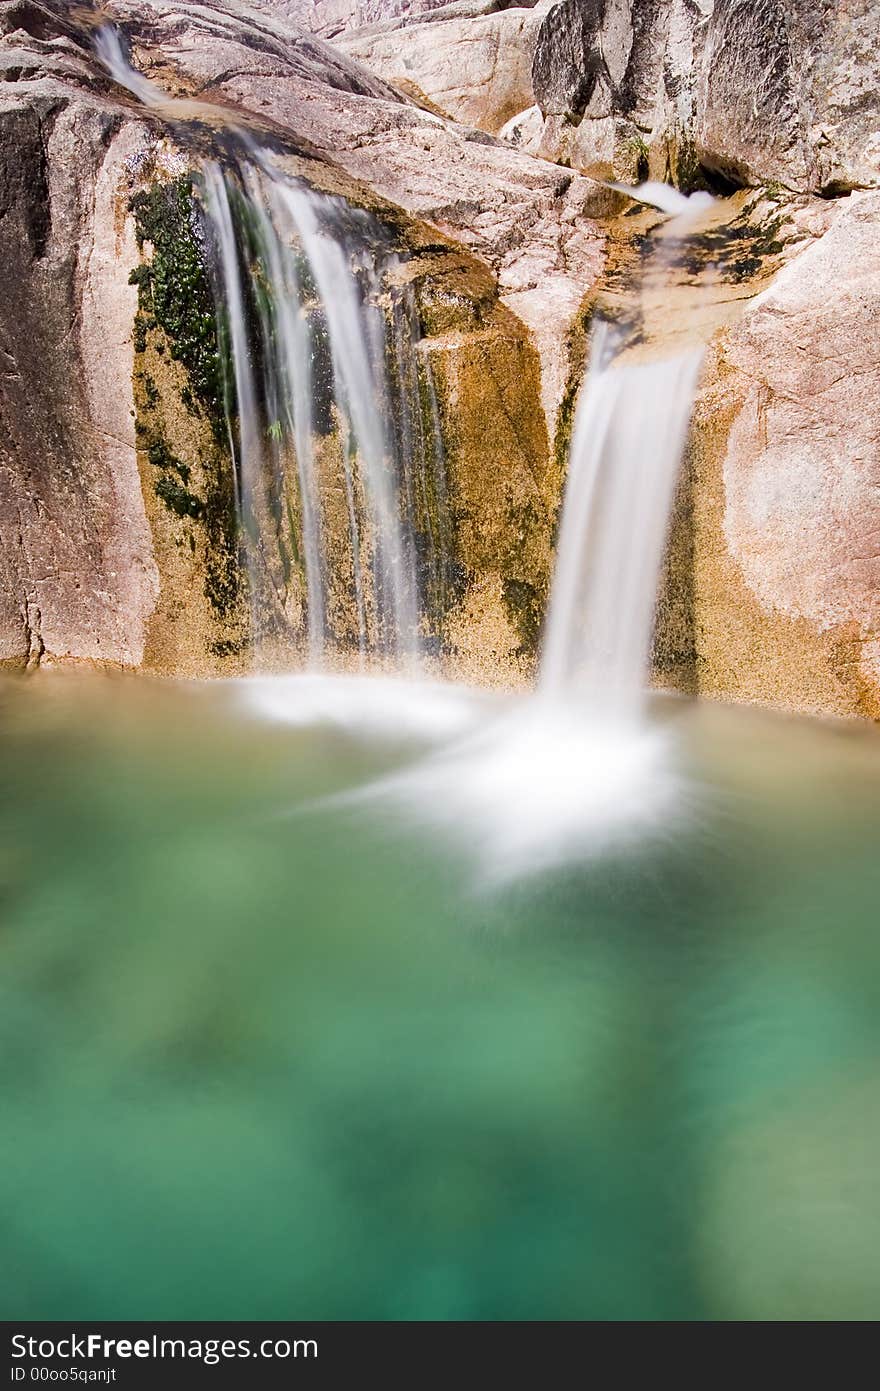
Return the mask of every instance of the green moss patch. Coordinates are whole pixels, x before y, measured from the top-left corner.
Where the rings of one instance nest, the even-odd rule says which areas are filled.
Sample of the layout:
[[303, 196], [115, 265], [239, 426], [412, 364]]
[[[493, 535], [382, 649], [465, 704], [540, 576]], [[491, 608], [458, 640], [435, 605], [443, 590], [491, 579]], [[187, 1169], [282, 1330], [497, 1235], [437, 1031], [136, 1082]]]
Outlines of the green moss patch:
[[181, 517], [185, 517], [200, 518], [205, 513], [205, 504], [185, 487], [168, 474], [164, 474], [155, 484], [155, 492], [168, 508]]
[[226, 431], [221, 351], [200, 216], [194, 197], [192, 176], [184, 176], [170, 183], [157, 184], [134, 195], [129, 206], [134, 216], [138, 245], [142, 250], [147, 242], [152, 246], [152, 258], [131, 271], [130, 282], [139, 288], [139, 310], [135, 346], [141, 352], [146, 345], [146, 333], [155, 325], [163, 330], [171, 357], [183, 364], [189, 376], [191, 395], [199, 401], [219, 437]]
[[156, 440], [149, 446], [148, 453], [149, 461], [155, 467], [161, 469], [172, 469], [178, 474], [184, 484], [188, 484], [191, 473], [191, 468], [171, 454], [163, 440]]
[[[135, 427], [139, 449], [159, 475], [151, 486], [164, 507], [186, 525], [175, 534], [197, 551], [196, 527], [204, 528], [204, 592], [219, 619], [233, 618], [240, 602], [242, 581], [233, 473], [231, 465], [224, 384], [232, 379], [228, 361], [228, 334], [222, 321], [218, 324], [212, 287], [210, 252], [192, 175], [158, 183], [135, 194], [128, 205], [134, 217], [137, 243], [146, 260], [131, 271], [129, 280], [138, 289], [138, 308], [134, 328], [136, 402], [139, 409]], [[174, 422], [191, 417], [194, 425], [181, 431]], [[197, 455], [180, 458], [179, 449], [198, 449]]]

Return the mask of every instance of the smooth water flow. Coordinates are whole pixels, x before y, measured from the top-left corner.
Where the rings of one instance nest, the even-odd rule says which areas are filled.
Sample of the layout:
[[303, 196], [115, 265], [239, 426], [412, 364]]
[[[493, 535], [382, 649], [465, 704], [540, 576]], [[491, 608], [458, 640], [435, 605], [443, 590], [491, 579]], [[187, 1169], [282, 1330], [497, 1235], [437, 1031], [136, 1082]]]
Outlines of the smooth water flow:
[[[437, 418], [409, 265], [375, 218], [302, 184], [299, 162], [187, 115], [129, 69], [117, 35], [98, 41], [112, 70], [190, 145], [200, 173], [154, 177], [149, 212], [181, 214], [201, 253], [191, 284], [212, 372], [191, 374], [189, 439], [220, 482], [225, 537], [232, 458], [258, 647], [306, 659], [310, 671], [225, 680], [138, 680], [102, 665], [43, 661], [38, 675], [0, 670], [0, 1302], [9, 1321], [177, 1323], [369, 1322], [874, 1321], [880, 1308], [880, 732], [866, 721], [825, 721], [661, 694], [646, 699], [655, 590], [700, 361], [702, 256], [721, 259], [724, 236], [692, 237], [699, 204], [656, 184], [635, 191], [671, 215], [640, 255], [638, 293], [620, 297], [620, 275], [604, 291], [577, 412], [539, 690], [525, 695], [399, 675], [430, 636], [432, 596], [458, 592]], [[158, 297], [135, 362], [143, 381], [140, 445], [185, 402], [181, 361], [146, 388], [146, 368], [184, 347]], [[218, 1366], [220, 1340], [161, 1339], [166, 1361]], [[170, 255], [164, 237], [140, 282], [139, 327]], [[149, 508], [160, 541], [188, 542], [195, 529]], [[483, 467], [501, 488], [509, 484], [487, 420]], [[333, 652], [361, 652], [364, 671], [331, 674]], [[10, 1379], [78, 1379], [35, 1364]], [[324, 1331], [292, 1350], [314, 1358]]]
[[[329, 638], [354, 644], [363, 658], [373, 650], [393, 656], [404, 669], [412, 669], [420, 650], [420, 597], [411, 478], [426, 463], [399, 449], [397, 388], [403, 379], [418, 392], [417, 325], [406, 335], [396, 330], [390, 307], [404, 298], [393, 282], [400, 265], [379, 222], [338, 198], [314, 192], [277, 170], [267, 152], [256, 149], [230, 169], [211, 161], [204, 169], [205, 202], [222, 271], [217, 300], [233, 363], [235, 428], [231, 430], [246, 535], [255, 640], [294, 624], [304, 605], [309, 665], [319, 666]], [[342, 522], [327, 515], [340, 493], [345, 502]], [[410, 358], [392, 374], [387, 366], [394, 355]], [[298, 556], [304, 594], [295, 583]]]
[[[214, 262], [219, 345], [226, 376], [227, 410], [251, 600], [257, 665], [263, 642], [274, 666], [278, 640], [298, 643], [314, 673], [333, 650], [392, 658], [398, 671], [413, 673], [434, 599], [441, 606], [451, 553], [436, 398], [419, 345], [421, 330], [413, 291], [389, 233], [371, 214], [307, 186], [243, 131], [225, 139], [223, 162], [208, 160], [200, 178], [210, 261]], [[708, 200], [650, 184], [634, 192], [671, 216], [643, 265], [637, 298], [642, 330], [632, 342], [622, 326], [598, 323], [577, 411], [537, 696], [455, 727], [424, 760], [356, 795], [383, 798], [465, 837], [478, 858], [478, 877], [493, 884], [588, 854], [672, 820], [680, 802], [680, 781], [667, 760], [667, 740], [645, 719], [644, 704], [656, 593], [672, 500], [701, 360], [699, 346], [658, 349], [649, 329], [681, 247]], [[294, 722], [324, 707], [366, 723], [377, 702], [399, 712], [445, 708], [428, 686], [402, 683], [396, 697], [383, 687], [371, 702], [355, 682], [342, 694], [303, 678], [278, 685], [266, 699], [249, 687], [249, 703]], [[130, 71], [116, 37], [101, 49], [113, 76], [153, 103], [157, 91]]]
[[659, 362], [615, 362], [613, 330], [602, 324], [594, 336], [590, 366], [577, 409], [540, 678], [541, 692], [551, 696], [576, 694], [596, 709], [635, 717], [643, 702], [659, 574], [675, 486], [702, 356], [700, 348]]
[[[227, 377], [227, 413], [249, 580], [254, 644], [298, 638], [312, 670], [321, 666], [329, 646], [381, 653], [411, 672], [420, 652], [424, 609], [443, 597], [450, 548], [444, 526], [446, 489], [436, 403], [426, 365], [419, 355], [420, 326], [413, 296], [387, 232], [374, 217], [293, 178], [245, 132], [228, 139], [226, 159], [204, 164], [201, 186], [217, 267], [218, 336]], [[590, 713], [637, 719], [646, 682], [656, 590], [672, 499], [701, 359], [700, 348], [637, 360], [619, 331], [599, 322], [577, 411], [539, 685], [542, 699], [577, 699]], [[686, 196], [664, 185], [647, 183], [632, 192], [670, 215], [667, 235], [643, 268], [662, 278], [710, 197]], [[162, 91], [130, 68], [117, 32], [107, 27], [97, 38], [98, 52], [116, 80], [152, 106], [165, 100]]]
[[[636, 333], [600, 320], [594, 331], [589, 367], [577, 405], [556, 563], [537, 693], [432, 754], [417, 767], [393, 774], [354, 801], [377, 795], [464, 841], [476, 861], [476, 882], [489, 889], [568, 862], [592, 859], [620, 846], [686, 830], [693, 803], [665, 732], [650, 718], [647, 707], [650, 652], [658, 584], [677, 478], [702, 359], [702, 349], [689, 324], [676, 326], [687, 347], [671, 352], [657, 343], [657, 309], [666, 328], [660, 290], [699, 214], [713, 201], [706, 195], [690, 200], [672, 190], [662, 209], [675, 214], [643, 269]], [[636, 191], [656, 201], [653, 187]]]
[[156, 107], [164, 105], [167, 101], [167, 96], [159, 86], [148, 79], [131, 66], [124, 52], [119, 31], [112, 25], [108, 24], [101, 27], [95, 35], [95, 49], [98, 56], [115, 81], [136, 96], [144, 105]]
[[[265, 528], [264, 489], [269, 478], [283, 489], [284, 467], [280, 448], [285, 431], [293, 441], [299, 488], [302, 563], [305, 571], [307, 647], [310, 664], [319, 663], [324, 645], [324, 591], [312, 439], [311, 354], [295, 262], [286, 253], [258, 190], [256, 170], [246, 170], [252, 190], [248, 204], [253, 228], [258, 229], [267, 283], [271, 290], [274, 321], [270, 320], [267, 300], [261, 301], [260, 329], [271, 350], [263, 359], [262, 393], [258, 385], [251, 349], [239, 249], [239, 235], [232, 202], [243, 197], [240, 186], [230, 185], [219, 163], [206, 163], [203, 172], [204, 203], [214, 229], [221, 273], [218, 302], [222, 307], [221, 325], [227, 326], [235, 395], [227, 392], [230, 446], [236, 470], [239, 507], [251, 539], [246, 551], [251, 575], [250, 587], [255, 634], [261, 630], [258, 575], [271, 564]], [[272, 574], [274, 606], [286, 610], [284, 576], [293, 560], [282, 528], [275, 538], [279, 573]]]
[[[356, 449], [374, 531], [374, 558], [377, 574], [379, 603], [386, 605], [397, 657], [414, 658], [419, 644], [414, 563], [401, 525], [389, 463], [393, 451], [387, 427], [390, 385], [384, 375], [385, 328], [378, 302], [382, 291], [381, 260], [364, 252], [364, 247], [346, 245], [335, 202], [276, 180], [272, 206], [288, 218], [291, 230], [298, 236], [325, 312], [337, 401], [342, 407], [345, 433], [344, 454], [348, 461]], [[321, 224], [321, 214], [330, 221], [330, 228]]]
[[664, 294], [695, 224], [715, 201], [705, 192], [687, 196], [664, 184], [651, 182], [624, 191], [672, 216], [643, 265], [638, 297], [639, 329], [632, 344], [625, 329], [599, 319], [593, 333], [588, 371], [579, 396], [571, 444], [554, 579], [548, 612], [539, 686], [544, 697], [574, 697], [603, 718], [635, 720], [642, 712], [648, 679], [657, 590], [673, 500], [703, 356], [702, 341], [693, 342], [685, 324], [685, 347], [673, 351], [661, 345], [669, 311]]
[[[223, 161], [206, 160], [197, 185], [203, 204], [214, 276], [221, 364], [226, 380], [226, 408], [251, 605], [253, 646], [257, 663], [264, 646], [274, 665], [297, 665], [301, 654], [313, 671], [332, 652], [391, 657], [402, 671], [414, 671], [444, 595], [448, 565], [445, 469], [436, 401], [428, 363], [418, 348], [422, 337], [415, 295], [389, 233], [376, 218], [342, 199], [315, 191], [289, 173], [244, 130], [226, 135]], [[149, 105], [169, 104], [163, 92], [129, 66], [118, 32], [109, 27], [98, 33], [97, 52], [116, 80]]]

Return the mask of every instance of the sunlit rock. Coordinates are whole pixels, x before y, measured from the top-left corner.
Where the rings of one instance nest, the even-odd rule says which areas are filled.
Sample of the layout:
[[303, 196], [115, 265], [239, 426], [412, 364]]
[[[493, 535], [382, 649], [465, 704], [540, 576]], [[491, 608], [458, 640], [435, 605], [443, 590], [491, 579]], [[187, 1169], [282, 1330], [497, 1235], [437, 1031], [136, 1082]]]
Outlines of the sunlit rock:
[[752, 184], [775, 179], [793, 189], [839, 191], [880, 182], [880, 119], [877, 112], [878, 61], [875, 40], [880, 13], [876, 0], [818, 7], [805, 0], [792, 4], [777, 0], [756, 6], [751, 0], [671, 0], [563, 0], [548, 12], [538, 34], [532, 75], [534, 96], [546, 118], [541, 152], [590, 173], [654, 174], [687, 186], [707, 176]]
[[876, 346], [876, 324], [880, 306], [880, 261], [877, 253], [880, 197], [856, 193], [841, 208], [829, 231], [783, 271], [718, 343], [695, 433], [696, 647], [700, 689], [783, 701], [787, 690], [798, 704], [879, 713], [880, 695], [871, 653], [880, 633], [880, 504], [877, 490], [878, 424], [875, 404], [880, 387], [880, 358]]

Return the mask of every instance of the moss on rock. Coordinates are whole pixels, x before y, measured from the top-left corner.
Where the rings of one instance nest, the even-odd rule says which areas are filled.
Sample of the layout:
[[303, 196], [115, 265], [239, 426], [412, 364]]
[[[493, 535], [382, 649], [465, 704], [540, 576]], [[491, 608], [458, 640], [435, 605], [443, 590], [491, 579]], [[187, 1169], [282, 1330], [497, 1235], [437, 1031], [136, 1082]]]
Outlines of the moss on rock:
[[[148, 242], [152, 248], [152, 257], [131, 271], [130, 281], [138, 287], [140, 324], [136, 332], [143, 336], [155, 323], [166, 335], [171, 356], [182, 363], [188, 374], [191, 392], [198, 399], [218, 435], [225, 431], [225, 420], [221, 348], [206, 257], [202, 225], [194, 197], [192, 176], [186, 175], [168, 183], [158, 183], [133, 195], [129, 207], [135, 218], [137, 242], [142, 251]], [[136, 336], [136, 348], [143, 350]]]
[[144, 665], [175, 672], [238, 669], [239, 657], [247, 643], [247, 611], [223, 385], [224, 375], [205, 236], [191, 176], [181, 176], [170, 182], [159, 181], [135, 194], [128, 206], [135, 220], [137, 243], [146, 259], [131, 271], [129, 279], [138, 288], [138, 306], [133, 335], [134, 363], [135, 429], [144, 494], [162, 580], [159, 603], [152, 622]]
[[540, 396], [540, 370], [537, 355], [521, 322], [496, 304], [491, 321], [479, 334], [449, 333], [428, 342], [447, 454], [451, 535], [450, 549], [459, 577], [448, 618], [449, 652], [473, 675], [519, 680], [533, 669], [552, 561], [552, 529], [558, 487], [549, 453]]
[[187, 516], [195, 518], [201, 517], [204, 512], [204, 503], [176, 480], [165, 474], [155, 484], [156, 495], [164, 502], [167, 507], [179, 516]]

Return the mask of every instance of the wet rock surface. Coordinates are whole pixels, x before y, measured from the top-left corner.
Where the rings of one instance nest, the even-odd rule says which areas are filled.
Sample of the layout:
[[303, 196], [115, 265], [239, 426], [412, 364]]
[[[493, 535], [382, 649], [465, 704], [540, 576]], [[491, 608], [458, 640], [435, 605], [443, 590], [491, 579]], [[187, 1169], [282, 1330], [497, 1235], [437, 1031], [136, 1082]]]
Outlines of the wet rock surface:
[[78, 90], [91, 65], [61, 16], [40, 5], [5, 4], [0, 11], [0, 58], [7, 76], [0, 105], [0, 260], [3, 281], [0, 330], [0, 662], [35, 665], [48, 653], [125, 664], [139, 664], [158, 582], [135, 460], [130, 337], [135, 292], [126, 284], [135, 249], [118, 214], [118, 189], [135, 130], [98, 94]]

